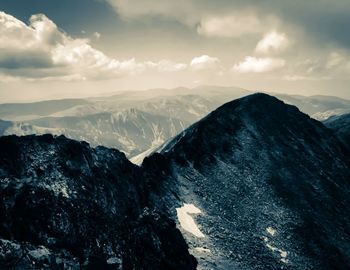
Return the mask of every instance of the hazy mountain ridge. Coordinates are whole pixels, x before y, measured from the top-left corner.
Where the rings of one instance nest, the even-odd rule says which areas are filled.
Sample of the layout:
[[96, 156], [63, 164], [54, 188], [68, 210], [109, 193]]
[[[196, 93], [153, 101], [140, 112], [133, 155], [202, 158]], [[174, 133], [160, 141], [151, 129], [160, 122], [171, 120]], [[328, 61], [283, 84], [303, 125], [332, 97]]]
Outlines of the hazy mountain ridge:
[[[203, 86], [191, 89], [183, 87], [174, 89], [156, 89], [144, 91], [125, 91], [109, 97], [99, 97], [86, 99], [49, 101], [26, 104], [0, 104], [0, 119], [15, 121], [11, 127], [1, 133], [6, 134], [17, 134], [17, 135], [50, 133], [55, 134], [64, 134], [73, 139], [85, 140], [94, 145], [103, 145], [117, 148], [126, 153], [129, 158], [139, 156], [143, 153], [149, 153], [152, 149], [156, 149], [160, 144], [170, 139], [185, 128], [197, 121], [224, 103], [252, 93], [244, 89], [231, 87]], [[298, 106], [301, 110], [317, 119], [322, 120], [333, 115], [343, 114], [350, 111], [350, 101], [334, 97], [321, 96], [303, 97], [305, 96], [275, 94], [287, 103]], [[134, 109], [138, 111], [140, 124], [135, 122], [131, 115], [129, 125], [119, 121], [119, 126], [110, 120], [118, 114], [128, 114]], [[146, 118], [149, 123], [145, 124], [142, 118]], [[143, 131], [143, 124], [147, 131]]]
[[16, 103], [0, 104], [0, 119], [15, 121], [19, 121], [35, 119], [41, 117], [46, 116], [77, 106], [82, 105], [86, 105], [90, 104], [89, 101], [82, 99], [64, 99], [60, 100], [52, 100], [44, 101], [29, 103]]
[[59, 135], [63, 134], [68, 137], [74, 139], [88, 142], [95, 146], [102, 145], [119, 149], [129, 156], [136, 155], [152, 147], [161, 145], [169, 138], [174, 136], [183, 130], [188, 124], [177, 119], [164, 116], [151, 114], [134, 109], [130, 109], [114, 113], [106, 112], [81, 116], [49, 117], [43, 117], [35, 120], [27, 121], [27, 123], [14, 122], [8, 128], [3, 131], [3, 135], [17, 134], [17, 135], [40, 134], [50, 133], [55, 135]]
[[303, 112], [318, 120], [325, 120], [330, 117], [334, 115], [339, 115], [344, 114], [350, 111], [350, 100], [342, 99], [337, 97], [327, 96], [323, 96], [317, 95], [308, 97], [296, 95], [288, 95], [276, 94], [275, 96], [289, 104], [296, 106]]

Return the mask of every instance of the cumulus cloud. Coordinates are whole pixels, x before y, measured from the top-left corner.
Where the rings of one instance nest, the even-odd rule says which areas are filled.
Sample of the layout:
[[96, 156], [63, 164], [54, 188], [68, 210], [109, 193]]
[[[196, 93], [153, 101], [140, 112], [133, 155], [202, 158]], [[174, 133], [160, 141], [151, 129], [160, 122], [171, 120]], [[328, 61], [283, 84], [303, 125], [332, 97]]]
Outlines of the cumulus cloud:
[[290, 42], [285, 33], [279, 33], [275, 31], [268, 32], [270, 33], [265, 34], [263, 38], [259, 41], [256, 47], [255, 51], [259, 53], [263, 53], [276, 52], [284, 50], [287, 48]]
[[[136, 65], [132, 62], [120, 62], [109, 58], [101, 52], [91, 47], [88, 39], [76, 39], [72, 38], [58, 28], [55, 23], [42, 14], [34, 15], [30, 18], [28, 25], [8, 14], [0, 12], [0, 45], [1, 49], [0, 58], [0, 65], [3, 73], [7, 73], [13, 75], [33, 77], [33, 73], [37, 77], [63, 76], [75, 74], [84, 77], [93, 75], [98, 76], [103, 71], [105, 76], [106, 71], [118, 75], [126, 70], [124, 68], [130, 69], [131, 65]], [[31, 71], [35, 68], [35, 72]]]
[[245, 58], [245, 60], [235, 65], [234, 64], [233, 70], [240, 73], [260, 73], [272, 71], [278, 69], [279, 69], [285, 66], [285, 60], [276, 58], [257, 58], [249, 56]]
[[57, 25], [43, 14], [34, 15], [31, 17], [28, 25], [8, 14], [0, 11], [0, 71], [5, 75], [15, 76], [29, 78], [46, 78], [59, 77], [63, 79], [72, 79], [77, 80], [114, 78], [118, 77], [142, 72], [149, 69], [166, 72], [177, 71], [185, 69], [187, 65], [180, 63], [176, 63], [166, 60], [162, 60], [158, 62], [138, 62], [134, 59], [130, 59], [121, 61], [107, 56], [102, 52], [93, 48], [89, 43], [88, 39], [73, 38], [58, 28]]
[[53, 32], [53, 25], [49, 23], [44, 24], [44, 18], [38, 15], [31, 17], [30, 21], [31, 27], [27, 27], [24, 23], [18, 20], [14, 17], [4, 13], [5, 12], [0, 12], [0, 47], [1, 51], [0, 56], [0, 67], [12, 69], [22, 67], [34, 67], [43, 68], [51, 66], [52, 62], [50, 58], [48, 57], [50, 44], [61, 38]]
[[190, 65], [190, 67], [194, 70], [198, 70], [196, 71], [203, 70], [211, 70], [220, 68], [220, 61], [219, 59], [215, 57], [211, 57], [207, 55], [201, 55], [203, 56], [194, 57], [191, 62]]

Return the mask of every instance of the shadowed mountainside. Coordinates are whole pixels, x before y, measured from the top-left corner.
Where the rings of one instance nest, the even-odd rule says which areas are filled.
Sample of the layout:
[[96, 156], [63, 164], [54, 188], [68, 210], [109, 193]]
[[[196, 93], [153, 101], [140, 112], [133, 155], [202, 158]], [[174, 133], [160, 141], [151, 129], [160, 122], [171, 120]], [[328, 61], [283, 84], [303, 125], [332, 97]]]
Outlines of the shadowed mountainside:
[[349, 145], [350, 139], [350, 114], [344, 114], [346, 115], [334, 116], [332, 117], [323, 122], [326, 126], [334, 131], [337, 135], [344, 143], [345, 144], [350, 147], [350, 143]]
[[205, 269], [348, 269], [350, 265], [350, 211], [347, 207], [350, 203], [350, 155], [346, 148], [333, 133], [319, 122], [300, 112], [296, 107], [285, 104], [276, 98], [263, 94], [255, 94], [225, 104], [177, 136], [157, 154], [145, 159], [142, 166], [151, 179], [164, 170], [163, 187], [158, 192], [155, 200], [162, 199], [170, 213], [174, 213], [174, 204], [180, 205], [191, 204], [199, 209], [202, 214], [197, 215], [198, 227], [206, 237], [198, 238], [184, 229], [183, 232], [192, 250], [197, 251], [200, 264]]
[[51, 135], [18, 137], [12, 136], [0, 138], [0, 264], [0, 269], [175, 269], [195, 269], [196, 265], [195, 259], [188, 253], [187, 246], [174, 222], [160, 212], [154, 211], [147, 199], [148, 190], [139, 168], [128, 161], [123, 153], [102, 147], [90, 148], [88, 144], [67, 139], [62, 136], [55, 138]]

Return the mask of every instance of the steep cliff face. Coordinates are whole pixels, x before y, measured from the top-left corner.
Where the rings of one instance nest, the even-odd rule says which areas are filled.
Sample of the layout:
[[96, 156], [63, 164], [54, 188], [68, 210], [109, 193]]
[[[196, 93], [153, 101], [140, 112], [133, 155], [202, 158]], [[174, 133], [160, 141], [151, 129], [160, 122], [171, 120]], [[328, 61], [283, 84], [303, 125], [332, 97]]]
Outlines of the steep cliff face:
[[195, 269], [196, 261], [189, 254], [185, 243], [174, 222], [161, 213], [153, 210], [147, 200], [147, 188], [139, 168], [130, 163], [121, 152], [103, 147], [91, 148], [86, 143], [69, 140], [64, 137], [54, 137], [45, 135], [20, 137], [12, 136], [0, 138], [0, 239], [0, 264], [2, 268], [27, 269], [36, 268], [47, 269]]
[[[182, 133], [161, 150], [161, 154], [157, 154], [145, 160], [143, 166], [151, 179], [161, 171], [165, 174], [162, 187], [157, 189], [154, 200], [164, 202], [172, 214], [177, 213], [177, 217], [193, 253], [199, 258], [201, 267], [207, 269], [348, 269], [350, 265], [350, 211], [347, 207], [350, 203], [350, 156], [345, 147], [330, 130], [301, 112], [296, 107], [287, 105], [275, 98], [264, 94], [255, 94], [226, 104], [221, 107]], [[193, 226], [184, 223], [181, 210], [195, 215], [195, 223], [192, 216], [186, 218]]]

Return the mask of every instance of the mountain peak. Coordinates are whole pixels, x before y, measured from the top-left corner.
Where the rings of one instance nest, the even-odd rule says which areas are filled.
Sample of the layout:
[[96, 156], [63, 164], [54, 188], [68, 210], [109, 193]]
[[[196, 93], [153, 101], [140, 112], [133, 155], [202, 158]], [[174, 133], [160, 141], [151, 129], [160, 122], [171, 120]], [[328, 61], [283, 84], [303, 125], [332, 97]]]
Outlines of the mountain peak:
[[[349, 182], [350, 154], [333, 133], [321, 123], [302, 113], [296, 108], [266, 94], [258, 93], [225, 104], [172, 140], [161, 152], [165, 157], [166, 169], [180, 187], [168, 190], [168, 201], [176, 195], [184, 205], [192, 204], [199, 208], [206, 216], [198, 218], [199, 227], [209, 240], [198, 240], [194, 246], [202, 245], [220, 255], [214, 260], [215, 265], [223, 264], [219, 269], [349, 269], [349, 252], [347, 246], [350, 233], [350, 211], [344, 206], [350, 203], [348, 192], [350, 188]], [[149, 168], [150, 159], [145, 161], [145, 167]], [[158, 176], [160, 169], [156, 168], [153, 174]], [[152, 158], [161, 163], [158, 155]], [[225, 254], [238, 254], [228, 258]]]
[[215, 112], [220, 113], [226, 112], [228, 110], [233, 110], [237, 113], [238, 112], [242, 112], [246, 113], [251, 112], [257, 113], [257, 112], [266, 114], [270, 114], [274, 112], [292, 112], [296, 113], [300, 111], [294, 106], [285, 104], [284, 102], [273, 96], [263, 93], [255, 93], [250, 95], [234, 100], [225, 104], [218, 108]]
[[[309, 140], [313, 135], [309, 133], [311, 129], [304, 129], [305, 126], [311, 126], [317, 130], [321, 129], [326, 141], [332, 133], [321, 124], [307, 115], [301, 112], [294, 106], [286, 104], [275, 97], [262, 93], [257, 93], [226, 103], [195, 124], [190, 127], [178, 136], [163, 148], [162, 152], [176, 151], [178, 154], [184, 151], [175, 150], [180, 141], [192, 144], [190, 152], [205, 155], [220, 152], [225, 152], [227, 147], [233, 147], [240, 144], [245, 140], [244, 136], [248, 134], [254, 136], [257, 134], [267, 137], [263, 140], [269, 140], [274, 137], [287, 140], [290, 134], [297, 133]], [[243, 137], [236, 140], [231, 139], [238, 136]], [[198, 149], [191, 149], [195, 147]]]

